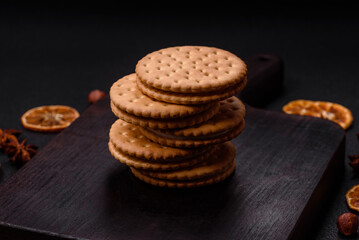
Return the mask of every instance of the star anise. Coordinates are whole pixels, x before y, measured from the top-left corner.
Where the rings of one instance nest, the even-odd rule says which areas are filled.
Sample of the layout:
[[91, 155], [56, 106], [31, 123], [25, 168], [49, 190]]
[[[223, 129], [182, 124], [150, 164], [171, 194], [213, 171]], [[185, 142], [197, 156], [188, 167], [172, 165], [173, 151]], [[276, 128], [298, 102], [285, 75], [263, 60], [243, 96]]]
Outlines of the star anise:
[[4, 147], [9, 141], [9, 137], [12, 136], [18, 137], [21, 133], [21, 131], [20, 130], [12, 129], [6, 129], [4, 130], [0, 129], [0, 149], [1, 151]]
[[9, 160], [15, 163], [25, 163], [29, 161], [36, 153], [38, 147], [34, 145], [27, 145], [27, 141], [26, 139], [24, 140], [20, 143], [17, 138], [13, 135], [8, 136], [8, 143], [5, 144], [4, 149], [5, 154], [9, 155]]

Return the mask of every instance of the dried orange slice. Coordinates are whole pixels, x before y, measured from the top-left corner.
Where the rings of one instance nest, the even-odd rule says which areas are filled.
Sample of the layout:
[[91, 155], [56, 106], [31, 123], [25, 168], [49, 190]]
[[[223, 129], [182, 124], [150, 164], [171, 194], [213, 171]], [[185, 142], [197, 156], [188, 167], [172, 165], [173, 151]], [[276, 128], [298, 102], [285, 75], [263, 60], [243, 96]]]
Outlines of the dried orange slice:
[[44, 132], [54, 132], [59, 131], [69, 126], [75, 119], [79, 117], [79, 114], [77, 110], [71, 107], [62, 105], [48, 105], [46, 106], [42, 106], [33, 108], [27, 111], [22, 115], [21, 120], [22, 123], [25, 128], [30, 130]]
[[347, 129], [352, 124], [353, 120], [353, 115], [349, 109], [339, 104], [330, 102], [320, 101], [303, 100], [299, 99], [301, 100], [296, 100], [292, 101], [285, 105], [282, 109], [285, 113], [292, 114], [296, 114], [317, 117], [327, 119], [336, 123], [340, 125], [343, 129]]
[[349, 207], [350, 208], [354, 210], [359, 211], [359, 185], [356, 185], [349, 189], [345, 195], [347, 203]]

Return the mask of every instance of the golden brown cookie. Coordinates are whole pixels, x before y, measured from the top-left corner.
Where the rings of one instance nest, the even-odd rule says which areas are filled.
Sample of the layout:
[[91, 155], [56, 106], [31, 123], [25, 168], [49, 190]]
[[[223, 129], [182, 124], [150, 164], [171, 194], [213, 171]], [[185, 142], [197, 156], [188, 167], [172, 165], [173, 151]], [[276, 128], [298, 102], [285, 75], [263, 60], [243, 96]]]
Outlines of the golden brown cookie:
[[142, 135], [140, 131], [138, 126], [128, 123], [120, 119], [118, 119], [112, 126], [109, 133], [110, 142], [114, 145], [116, 149], [130, 156], [146, 159], [150, 161], [168, 162], [179, 161], [183, 161], [183, 159], [193, 158], [198, 156], [208, 151], [208, 148], [186, 149], [174, 148], [163, 146], [151, 141]]
[[113, 113], [119, 118], [125, 121], [139, 126], [152, 128], [155, 129], [167, 129], [180, 128], [192, 126], [206, 121], [214, 116], [218, 111], [220, 107], [218, 102], [216, 103], [209, 108], [199, 113], [194, 115], [181, 118], [164, 119], [154, 118], [149, 118], [136, 116], [123, 111], [117, 107], [111, 101], [111, 108]]
[[175, 147], [197, 147], [215, 144], [231, 140], [240, 134], [243, 130], [245, 126], [244, 115], [245, 117], [245, 107], [241, 101], [236, 97], [232, 97], [220, 102], [220, 110], [214, 117], [207, 121], [192, 127], [169, 130], [162, 130], [147, 128], [140, 128], [141, 132], [148, 138], [157, 143], [163, 145]]
[[162, 49], [148, 54], [137, 63], [135, 71], [140, 81], [150, 87], [164, 91], [184, 93], [200, 93], [217, 91], [225, 89], [231, 86], [237, 85], [246, 78], [247, 69], [246, 64], [237, 56], [227, 51], [213, 47], [197, 46], [181, 46]]
[[147, 183], [155, 186], [173, 188], [189, 188], [206, 186], [214, 184], [222, 181], [229, 177], [234, 171], [235, 169], [235, 161], [233, 161], [233, 165], [224, 172], [218, 175], [208, 178], [192, 181], [177, 181], [163, 180], [149, 177], [142, 174], [137, 170], [133, 168], [131, 168], [132, 173], [139, 179]]
[[237, 94], [246, 86], [247, 80], [245, 77], [244, 80], [233, 86], [228, 87], [224, 89], [213, 92], [184, 93], [177, 93], [166, 91], [161, 90], [153, 88], [145, 84], [138, 80], [137, 81], [138, 88], [145, 94], [159, 101], [177, 104], [195, 105], [202, 104], [207, 104], [215, 101], [219, 101], [227, 98]]
[[203, 161], [213, 152], [212, 150], [197, 156], [192, 156], [187, 158], [183, 158], [182, 160], [176, 159], [179, 160], [174, 162], [172, 161], [152, 161], [148, 159], [136, 157], [137, 156], [131, 156], [123, 152], [112, 143], [112, 141], [109, 141], [108, 146], [109, 146], [109, 150], [112, 156], [116, 159], [122, 163], [134, 168], [141, 170], [160, 171], [165, 171], [181, 169], [193, 166]]
[[134, 73], [123, 77], [115, 82], [112, 86], [110, 90], [110, 97], [113, 104], [120, 110], [129, 114], [134, 115], [140, 117], [160, 119], [165, 119], [182, 118], [198, 114], [208, 109], [215, 104], [188, 105], [184, 105], [172, 104], [155, 100], [149, 97], [144, 94], [137, 88], [136, 79], [136, 75]]
[[218, 149], [210, 155], [207, 159], [191, 167], [184, 169], [175, 170], [171, 171], [140, 171], [141, 174], [153, 178], [167, 180], [173, 180], [177, 181], [201, 179], [206, 178], [223, 173], [232, 166], [235, 156], [235, 148], [231, 142], [226, 142], [215, 147]]

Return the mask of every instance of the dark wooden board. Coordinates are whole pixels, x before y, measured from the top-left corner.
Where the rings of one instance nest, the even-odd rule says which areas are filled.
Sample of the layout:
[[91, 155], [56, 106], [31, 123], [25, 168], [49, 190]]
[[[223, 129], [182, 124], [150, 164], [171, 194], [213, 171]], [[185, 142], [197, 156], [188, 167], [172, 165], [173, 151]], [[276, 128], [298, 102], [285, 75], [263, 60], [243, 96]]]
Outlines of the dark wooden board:
[[328, 191], [329, 184], [343, 164], [345, 134], [338, 126], [328, 121], [314, 118], [285, 115], [279, 112], [265, 111], [247, 106], [246, 125], [245, 131], [233, 141], [237, 150], [237, 165], [235, 173], [228, 179], [216, 185], [201, 188], [179, 190], [154, 187], [140, 181], [133, 177], [127, 166], [121, 164], [112, 158], [107, 148], [109, 128], [116, 119], [111, 112], [109, 106], [109, 99], [105, 98], [85, 111], [78, 120], [56, 137], [29, 162], [0, 187], [0, 239], [30, 239], [67, 238], [104, 239], [279, 239], [298, 238], [300, 234], [307, 231], [313, 222], [318, 203]]
[[[246, 125], [245, 131], [233, 141], [237, 150], [237, 167], [235, 173], [228, 179], [216, 185], [194, 189], [166, 189], [150, 186], [134, 178], [127, 167], [114, 160], [107, 149], [108, 132], [111, 125], [116, 119], [109, 109], [109, 97], [88, 108], [71, 126], [56, 137], [12, 177], [0, 187], [0, 239], [125, 239], [300, 239], [309, 231], [320, 211], [320, 201], [326, 198], [343, 166], [345, 133], [338, 126], [325, 120], [307, 117], [291, 116], [282, 113], [261, 110], [247, 106]], [[283, 62], [276, 56], [268, 54], [258, 54], [245, 60], [248, 66], [248, 85], [239, 96], [246, 102], [254, 106], [263, 106], [281, 92], [283, 79]]]
[[238, 95], [244, 102], [254, 107], [258, 107], [260, 108], [264, 107], [273, 100], [278, 97], [281, 93], [283, 89], [284, 75], [284, 64], [282, 59], [278, 56], [274, 54], [264, 53], [249, 56], [245, 61], [248, 67], [248, 73], [247, 71], [248, 81], [246, 87]]

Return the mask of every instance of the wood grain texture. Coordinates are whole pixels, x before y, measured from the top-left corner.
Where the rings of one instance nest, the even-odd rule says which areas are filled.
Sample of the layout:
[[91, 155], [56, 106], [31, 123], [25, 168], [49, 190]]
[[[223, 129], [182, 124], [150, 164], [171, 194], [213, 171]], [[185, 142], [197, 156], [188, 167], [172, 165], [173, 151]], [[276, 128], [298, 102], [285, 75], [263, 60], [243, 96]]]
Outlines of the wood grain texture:
[[112, 158], [107, 148], [108, 131], [115, 118], [109, 109], [109, 99], [105, 98], [89, 108], [71, 126], [56, 137], [12, 177], [0, 187], [0, 233], [3, 239], [23, 239], [23, 235], [30, 239], [57, 239], [61, 238], [92, 239], [281, 239], [298, 238], [303, 231], [307, 231], [313, 222], [317, 204], [327, 191], [328, 184], [335, 176], [343, 163], [344, 133], [338, 126], [328, 121], [314, 118], [286, 115], [282, 113], [260, 110], [247, 106], [246, 125], [245, 131], [233, 141], [237, 150], [237, 165], [235, 173], [228, 179], [216, 185], [195, 189], [178, 190], [153, 187], [136, 179], [130, 172], [127, 166], [121, 164]]

